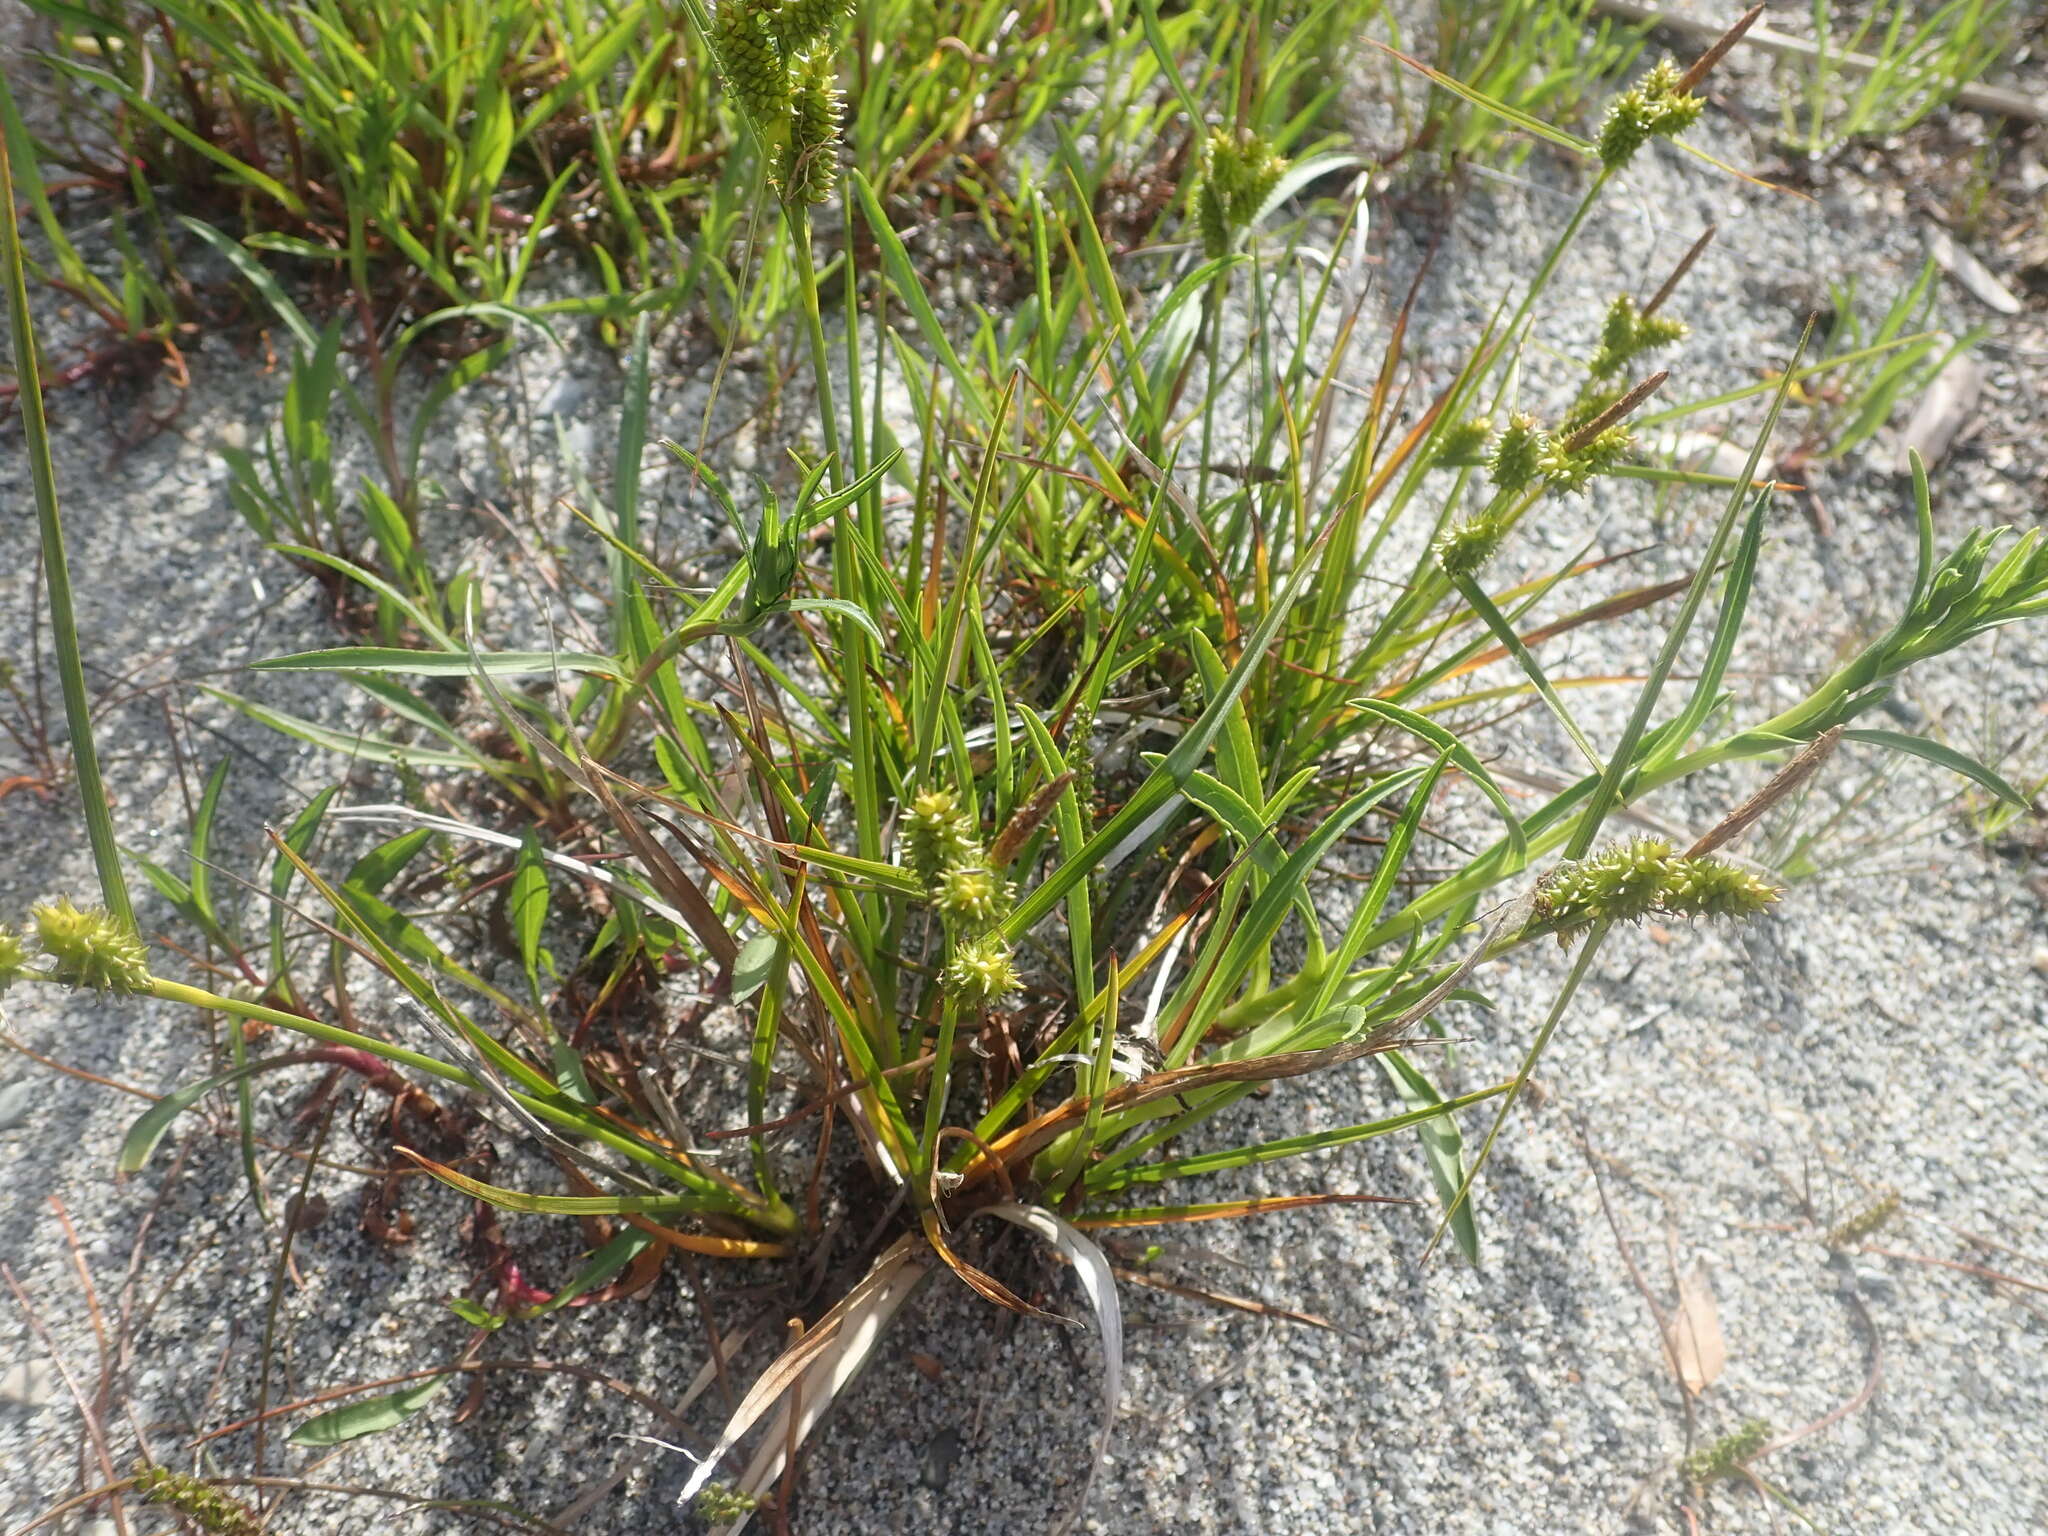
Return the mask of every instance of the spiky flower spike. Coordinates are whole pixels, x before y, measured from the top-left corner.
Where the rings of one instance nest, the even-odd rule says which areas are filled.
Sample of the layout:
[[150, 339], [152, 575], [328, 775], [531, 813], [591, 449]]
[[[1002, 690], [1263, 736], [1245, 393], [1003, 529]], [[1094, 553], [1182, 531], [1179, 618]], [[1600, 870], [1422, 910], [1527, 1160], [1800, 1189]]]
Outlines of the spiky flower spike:
[[1489, 475], [1499, 490], [1511, 494], [1527, 487], [1537, 477], [1544, 436], [1533, 416], [1516, 412], [1496, 443], [1489, 465]]
[[133, 1488], [147, 1502], [175, 1508], [212, 1536], [256, 1536], [262, 1525], [249, 1509], [223, 1491], [192, 1476], [146, 1462], [137, 1464], [133, 1473]]
[[1481, 516], [1445, 533], [1435, 544], [1434, 553], [1443, 572], [1454, 580], [1476, 574], [1496, 551], [1502, 539], [1504, 530], [1496, 520]]
[[1744, 868], [1710, 856], [1675, 858], [1659, 899], [1659, 909], [1673, 916], [1742, 918], [1760, 914], [1776, 901], [1781, 892], [1768, 881]]
[[1661, 839], [1636, 838], [1554, 871], [1538, 890], [1538, 915], [1567, 933], [1597, 921], [1636, 921], [1656, 910], [1661, 891], [1671, 872], [1672, 849]]
[[959, 927], [978, 928], [994, 922], [1006, 912], [1014, 892], [1014, 885], [1002, 880], [989, 868], [981, 864], [963, 863], [941, 869], [933, 885], [931, 900], [946, 921]]
[[790, 107], [792, 86], [787, 58], [777, 33], [776, 6], [763, 0], [723, 0], [714, 14], [711, 41], [713, 54], [729, 94], [765, 140], [775, 141]]
[[1264, 138], [1252, 133], [1212, 129], [1205, 142], [1202, 185], [1197, 197], [1197, 218], [1206, 256], [1212, 259], [1228, 255], [1240, 233], [1252, 226], [1288, 163]]
[[1640, 314], [1631, 295], [1621, 294], [1612, 302], [1604, 322], [1601, 346], [1590, 364], [1590, 372], [1595, 379], [1609, 379], [1619, 374], [1636, 358], [1646, 352], [1674, 344], [1687, 334], [1687, 326], [1679, 319], [1658, 314]]
[[32, 909], [41, 947], [54, 961], [54, 978], [73, 987], [127, 994], [145, 989], [150, 983], [146, 948], [136, 933], [104, 908], [79, 909], [66, 897]]
[[955, 1000], [970, 1008], [985, 1008], [1020, 987], [1021, 980], [1014, 964], [1010, 947], [992, 933], [957, 947], [941, 974], [941, 987]]
[[1445, 431], [1440, 437], [1433, 460], [1437, 465], [1451, 467], [1470, 467], [1485, 462], [1492, 429], [1490, 418], [1482, 415], [1464, 419]]
[[1555, 494], [1581, 494], [1593, 478], [1610, 472], [1626, 459], [1634, 444], [1633, 434], [1624, 426], [1615, 425], [1587, 437], [1582, 434], [1567, 438], [1545, 437], [1538, 452], [1536, 466], [1548, 489]]
[[1718, 1478], [1730, 1475], [1769, 1443], [1772, 1429], [1766, 1420], [1750, 1420], [1737, 1431], [1693, 1453], [1683, 1462], [1683, 1473], [1689, 1485], [1701, 1489]]
[[854, 10], [853, 0], [784, 0], [775, 16], [775, 28], [785, 53], [793, 58], [827, 39], [834, 27]]
[[20, 977], [26, 967], [27, 952], [21, 936], [10, 927], [0, 926], [0, 996], [4, 996], [9, 987]]
[[829, 50], [821, 49], [805, 59], [795, 70], [788, 136], [782, 147], [778, 178], [785, 203], [823, 203], [829, 199], [836, 183], [838, 167], [837, 148], [842, 109], [835, 61]]
[[1677, 854], [1661, 839], [1636, 838], [1554, 871], [1539, 886], [1536, 897], [1536, 922], [1559, 936], [1564, 944], [1595, 921], [1637, 921], [1653, 913], [1674, 917], [1744, 918], [1762, 913], [1778, 898], [1779, 890], [1761, 877], [1718, 858]]
[[960, 808], [955, 794], [948, 790], [931, 790], [915, 796], [904, 816], [904, 834], [912, 867], [929, 884], [946, 868], [983, 862], [983, 852], [974, 821]]
[[1705, 101], [1692, 93], [1685, 74], [1667, 57], [1633, 87], [1619, 96], [1610, 106], [1598, 136], [1597, 151], [1606, 171], [1620, 170], [1650, 138], [1673, 137], [1690, 127], [1702, 113]]

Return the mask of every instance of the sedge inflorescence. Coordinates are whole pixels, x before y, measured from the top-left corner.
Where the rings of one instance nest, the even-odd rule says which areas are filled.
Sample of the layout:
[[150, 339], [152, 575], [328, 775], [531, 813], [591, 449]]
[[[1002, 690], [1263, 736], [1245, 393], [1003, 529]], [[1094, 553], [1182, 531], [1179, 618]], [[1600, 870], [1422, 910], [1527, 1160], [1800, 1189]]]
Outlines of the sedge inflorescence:
[[[65, 897], [32, 909], [39, 945], [53, 962], [50, 978], [80, 989], [132, 994], [146, 989], [150, 982], [147, 948], [132, 928], [102, 907], [79, 908]], [[0, 951], [0, 974], [6, 974], [6, 954]], [[17, 957], [13, 974], [18, 975], [20, 962]]]
[[1239, 236], [1254, 224], [1288, 163], [1262, 136], [1243, 130], [1211, 129], [1204, 144], [1202, 181], [1197, 196], [1197, 220], [1206, 256], [1213, 259], [1230, 254]]
[[915, 796], [905, 811], [903, 841], [910, 866], [925, 883], [929, 904], [940, 920], [947, 937], [947, 958], [939, 976], [942, 989], [966, 1007], [988, 1007], [1020, 985], [1010, 945], [992, 930], [1009, 911], [1015, 888], [993, 867], [976, 822], [951, 790], [930, 790]]
[[1771, 1436], [1771, 1427], [1766, 1420], [1750, 1420], [1735, 1432], [1694, 1452], [1684, 1459], [1683, 1472], [1688, 1485], [1701, 1489], [1717, 1479], [1733, 1473], [1768, 1444]]
[[1625, 166], [1642, 146], [1654, 138], [1671, 138], [1688, 129], [1704, 110], [1704, 100], [1686, 88], [1684, 72], [1668, 58], [1660, 62], [1634, 86], [1614, 99], [1604, 120], [1595, 146], [1603, 167], [1611, 173]]
[[836, 24], [851, 11], [850, 0], [726, 0], [715, 12], [710, 47], [731, 99], [752, 124], [768, 155], [773, 180], [785, 203], [797, 205], [825, 202], [836, 184], [838, 131], [844, 107], [837, 83], [837, 62], [829, 39]]
[[1643, 837], [1616, 844], [1586, 858], [1560, 867], [1544, 878], [1536, 894], [1536, 922], [1567, 942], [1595, 922], [1638, 921], [1650, 916], [1743, 918], [1763, 912], [1778, 898], [1779, 890], [1766, 879], [1723, 859], [1679, 854], [1661, 839]]
[[149, 1503], [175, 1509], [212, 1536], [256, 1536], [262, 1525], [251, 1510], [221, 1490], [190, 1475], [149, 1463], [139, 1463], [132, 1476], [134, 1491]]

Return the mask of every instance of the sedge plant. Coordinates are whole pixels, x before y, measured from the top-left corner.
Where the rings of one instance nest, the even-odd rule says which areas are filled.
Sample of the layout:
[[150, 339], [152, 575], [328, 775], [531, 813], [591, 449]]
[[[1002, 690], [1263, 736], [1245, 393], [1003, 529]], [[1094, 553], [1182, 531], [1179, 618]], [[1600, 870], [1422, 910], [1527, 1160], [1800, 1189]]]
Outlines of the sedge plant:
[[[1452, 1240], [1477, 1258], [1474, 1180], [1511, 1104], [1618, 926], [1642, 920], [1754, 921], [1779, 893], [1735, 839], [1844, 741], [1931, 758], [2010, 798], [1998, 774], [1943, 745], [1863, 724], [1898, 676], [1995, 628], [2048, 613], [2048, 546], [1986, 530], [1939, 554], [1924, 472], [1914, 476], [1920, 561], [1895, 623], [1789, 708], [1753, 721], [1728, 686], [1778, 487], [1758, 474], [1780, 407], [1815, 364], [1789, 358], [1738, 477], [1645, 465], [1635, 431], [1684, 340], [1668, 293], [1616, 296], [1569, 403], [1546, 415], [1517, 397], [1518, 361], [1551, 277], [1629, 159], [1696, 120], [1705, 69], [1663, 61], [1615, 99], [1592, 142], [1560, 136], [1593, 166], [1585, 194], [1528, 284], [1504, 300], [1448, 387], [1405, 422], [1392, 400], [1398, 331], [1362, 413], [1336, 388], [1361, 312], [1299, 230], [1276, 241], [1291, 141], [1266, 113], [1267, 48], [1255, 38], [1225, 51], [1236, 108], [1187, 114], [1201, 145], [1178, 195], [1183, 263], [1114, 257], [1071, 141], [1019, 204], [1037, 260], [1028, 303], [963, 335], [931, 303], [879, 182], [839, 167], [837, 8], [737, 1], [695, 18], [747, 124], [797, 271], [823, 453], [740, 486], [680, 444], [674, 458], [737, 529], [740, 553], [707, 590], [663, 568], [637, 535], [640, 462], [655, 411], [637, 368], [608, 515], [587, 517], [608, 564], [609, 632], [581, 651], [492, 650], [468, 613], [400, 642], [277, 657], [267, 669], [365, 676], [487, 796], [551, 784], [583, 810], [578, 851], [420, 805], [316, 806], [275, 840], [270, 892], [319, 911], [272, 930], [261, 999], [169, 980], [114, 910], [46, 904], [0, 957], [10, 982], [146, 995], [288, 1030], [427, 1093], [470, 1096], [557, 1159], [564, 1191], [482, 1180], [418, 1143], [406, 1155], [461, 1194], [505, 1209], [616, 1221], [576, 1283], [677, 1254], [771, 1264], [823, 1240], [822, 1172], [850, 1141], [877, 1216], [848, 1285], [735, 1408], [685, 1490], [728, 1526], [743, 1523], [926, 1276], [944, 1271], [1013, 1312], [1041, 1310], [968, 1245], [984, 1216], [1029, 1233], [1071, 1265], [1100, 1324], [1113, 1415], [1122, 1339], [1112, 1264], [1095, 1234], [1374, 1198], [1356, 1191], [1205, 1201], [1180, 1181], [1414, 1133]], [[1721, 500], [1685, 579], [1531, 624], [1595, 562], [1501, 582], [1528, 519], [1568, 516], [1590, 484], [1635, 482]], [[623, 1023], [598, 1053], [553, 979], [568, 966], [651, 1010], [659, 977], [684, 972], [735, 1017], [744, 1084], [715, 1135], [745, 1146], [744, 1175], [706, 1155], [672, 1110], [673, 1071]], [[1449, 1095], [1429, 1068], [1437, 1011], [1537, 944], [1570, 946], [1571, 969], [1514, 1076]], [[1664, 635], [1618, 733], [1588, 729], [1545, 662], [1548, 636], [1654, 608]], [[517, 981], [502, 987], [402, 894], [415, 860], [454, 845], [499, 862]], [[1389, 1083], [1389, 1112], [1334, 1130], [1217, 1139], [1217, 1118], [1268, 1083], [1371, 1061]], [[1616, 814], [1699, 774], [1753, 763], [1774, 769], [1766, 790], [1690, 843], [1614, 836]], [[1583, 766], [1562, 788], [1518, 807], [1487, 763], [1483, 711], [1506, 700], [1546, 711]], [[292, 973], [300, 947], [378, 974], [408, 997], [411, 1045], [332, 1022]], [[183, 1108], [302, 1055], [283, 1051], [187, 1086], [142, 1117], [122, 1160], [139, 1168]], [[466, 677], [499, 745], [397, 705], [416, 679]], [[847, 217], [837, 346], [812, 258], [812, 210], [836, 195]], [[337, 877], [318, 868], [316, 832], [355, 823], [403, 827]], [[1436, 839], [1453, 806], [1491, 828], [1446, 869]], [[1145, 5], [1139, 31], [1163, 74], [1179, 63], [1167, 24]], [[1327, 900], [1327, 868], [1355, 860], [1353, 898]], [[1495, 1120], [1475, 1153], [1459, 1115], [1490, 1104]], [[1677, 658], [1702, 633], [1707, 660], [1681, 689]], [[581, 960], [546, 935], [584, 913]], [[725, 1460], [758, 1427], [750, 1461]]]

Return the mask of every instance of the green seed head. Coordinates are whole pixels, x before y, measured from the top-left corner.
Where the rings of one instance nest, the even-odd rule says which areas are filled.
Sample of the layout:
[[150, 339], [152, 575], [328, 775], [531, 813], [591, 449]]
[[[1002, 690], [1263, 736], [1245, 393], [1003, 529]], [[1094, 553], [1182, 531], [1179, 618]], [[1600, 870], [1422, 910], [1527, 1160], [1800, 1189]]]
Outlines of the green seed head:
[[1623, 293], [1613, 301], [1604, 321], [1601, 346], [1590, 364], [1590, 371], [1595, 379], [1613, 378], [1637, 357], [1647, 352], [1676, 343], [1688, 333], [1683, 321], [1660, 314], [1640, 316], [1631, 297]]
[[104, 908], [78, 909], [67, 897], [32, 909], [41, 947], [54, 960], [54, 974], [57, 980], [78, 988], [127, 994], [145, 989], [150, 981], [146, 947], [134, 932]]
[[1639, 838], [1608, 848], [1581, 861], [1561, 867], [1546, 880], [1538, 895], [1539, 913], [1566, 934], [1597, 921], [1637, 921], [1655, 910], [1672, 865], [1670, 844], [1657, 839]]
[[852, 0], [784, 0], [775, 16], [775, 28], [786, 55], [795, 57], [827, 38], [841, 20], [853, 12]]
[[0, 926], [0, 996], [4, 996], [9, 987], [17, 980], [26, 968], [27, 951], [21, 936], [10, 927]]
[[713, 52], [730, 95], [767, 138], [773, 125], [779, 125], [789, 111], [792, 87], [788, 66], [777, 34], [773, 10], [755, 0], [724, 0], [715, 13], [712, 32]]
[[1900, 1211], [1901, 1199], [1897, 1192], [1892, 1190], [1872, 1205], [1839, 1223], [1826, 1234], [1826, 1244], [1831, 1249], [1854, 1248], [1886, 1225]]
[[804, 60], [795, 72], [788, 139], [782, 148], [779, 179], [785, 202], [818, 204], [828, 200], [836, 183], [838, 139], [842, 108], [834, 58], [822, 49]]
[[978, 865], [986, 862], [974, 822], [960, 809], [956, 796], [949, 790], [931, 790], [915, 796], [905, 815], [905, 838], [912, 867], [929, 883], [937, 879], [940, 871], [960, 865]]
[[1289, 162], [1259, 135], [1212, 128], [1205, 143], [1203, 183], [1197, 198], [1197, 217], [1206, 256], [1213, 259], [1228, 254], [1238, 234], [1252, 226]]
[[985, 925], [994, 921], [1006, 911], [1014, 889], [984, 865], [963, 864], [941, 869], [933, 886], [932, 903], [948, 920], [965, 925]]
[[965, 1006], [980, 1008], [989, 1006], [1022, 985], [1009, 946], [994, 935], [986, 935], [957, 948], [941, 974], [941, 984], [946, 993]]
[[1653, 913], [1673, 917], [1747, 917], [1763, 912], [1778, 898], [1779, 890], [1761, 877], [1718, 858], [1675, 854], [1662, 839], [1636, 838], [1554, 871], [1542, 882], [1537, 894], [1538, 921], [1548, 924], [1566, 942], [1595, 920], [1636, 921]]
[[1517, 413], [1511, 417], [1507, 428], [1496, 443], [1489, 468], [1490, 477], [1499, 490], [1512, 493], [1525, 489], [1536, 477], [1544, 436], [1532, 415]]
[[1491, 432], [1491, 419], [1483, 415], [1468, 418], [1447, 430], [1440, 439], [1435, 455], [1435, 463], [1447, 466], [1470, 466], [1484, 461]]
[[1435, 545], [1435, 555], [1444, 573], [1454, 579], [1476, 574], [1496, 551], [1503, 537], [1503, 530], [1497, 521], [1481, 516], [1445, 533]]
[[1673, 137], [1693, 125], [1703, 110], [1704, 100], [1679, 88], [1684, 74], [1668, 57], [1652, 69], [1638, 84], [1620, 95], [1610, 106], [1598, 137], [1597, 150], [1604, 167], [1611, 172], [1624, 167], [1644, 143], [1655, 137]]
[[1744, 918], [1762, 913], [1779, 898], [1780, 890], [1759, 875], [1720, 859], [1705, 856], [1697, 858], [1673, 858], [1671, 871], [1660, 896], [1660, 909], [1674, 916]]
[[256, 1536], [262, 1527], [253, 1512], [221, 1490], [189, 1475], [142, 1461], [133, 1468], [133, 1489], [147, 1502], [175, 1508], [211, 1536]]
[[1768, 1443], [1771, 1435], [1770, 1425], [1764, 1420], [1750, 1420], [1734, 1433], [1705, 1447], [1685, 1458], [1683, 1469], [1687, 1482], [1697, 1488], [1733, 1472]]
[[1634, 444], [1634, 437], [1625, 426], [1617, 425], [1603, 430], [1590, 441], [1576, 448], [1570, 447], [1566, 439], [1547, 437], [1538, 456], [1537, 467], [1549, 490], [1555, 493], [1582, 493], [1593, 478], [1611, 471], [1626, 458]]

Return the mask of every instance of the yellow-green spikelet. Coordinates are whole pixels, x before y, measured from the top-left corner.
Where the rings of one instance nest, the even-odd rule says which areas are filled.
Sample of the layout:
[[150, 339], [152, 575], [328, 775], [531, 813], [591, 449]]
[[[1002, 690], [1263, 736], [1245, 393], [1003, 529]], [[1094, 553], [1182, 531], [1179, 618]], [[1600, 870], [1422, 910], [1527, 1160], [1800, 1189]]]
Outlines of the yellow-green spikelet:
[[792, 87], [788, 65], [778, 36], [773, 9], [745, 0], [724, 0], [713, 17], [713, 51], [729, 94], [766, 137], [785, 120], [790, 108]]
[[838, 135], [842, 110], [835, 61], [829, 52], [821, 49], [799, 65], [793, 89], [788, 138], [783, 148], [779, 179], [786, 202], [822, 203], [830, 197], [836, 183], [838, 167]]

